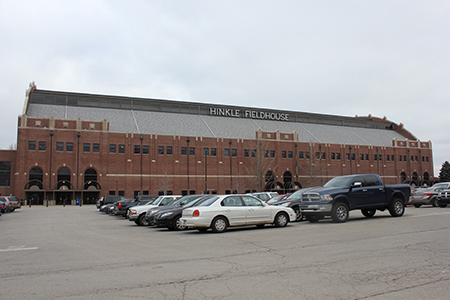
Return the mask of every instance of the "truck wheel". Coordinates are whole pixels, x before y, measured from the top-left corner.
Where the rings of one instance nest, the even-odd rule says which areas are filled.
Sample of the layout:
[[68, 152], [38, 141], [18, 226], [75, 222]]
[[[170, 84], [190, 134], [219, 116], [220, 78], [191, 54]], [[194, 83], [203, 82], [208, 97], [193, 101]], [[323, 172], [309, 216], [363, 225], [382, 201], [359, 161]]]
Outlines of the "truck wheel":
[[305, 219], [310, 222], [312, 223], [316, 223], [317, 222], [321, 219], [322, 219], [322, 216], [318, 215], [305, 215]]
[[349, 214], [349, 209], [348, 207], [345, 203], [341, 202], [337, 202], [333, 207], [331, 214], [333, 221], [338, 223], [345, 222], [348, 220]]
[[405, 207], [403, 201], [399, 198], [394, 198], [389, 208], [389, 211], [392, 217], [399, 217], [403, 215], [405, 210]]
[[281, 212], [277, 214], [275, 218], [274, 223], [276, 227], [283, 227], [287, 226], [288, 222], [289, 222], [289, 218], [287, 214], [282, 212]]
[[138, 222], [140, 226], [148, 226], [149, 224], [149, 223], [146, 218], [146, 215], [145, 214], [141, 214], [138, 219]]
[[376, 209], [361, 209], [361, 212], [365, 217], [370, 218], [374, 216], [376, 212]]
[[294, 207], [293, 209], [296, 214], [296, 217], [295, 222], [298, 222], [302, 220], [303, 219], [303, 215], [298, 206]]
[[221, 233], [226, 231], [228, 226], [228, 224], [227, 220], [223, 217], [219, 217], [221, 216], [217, 217], [212, 221], [211, 228], [213, 232], [217, 233]]
[[438, 202], [437, 197], [434, 197], [431, 201], [432, 206], [434, 207], [438, 207]]

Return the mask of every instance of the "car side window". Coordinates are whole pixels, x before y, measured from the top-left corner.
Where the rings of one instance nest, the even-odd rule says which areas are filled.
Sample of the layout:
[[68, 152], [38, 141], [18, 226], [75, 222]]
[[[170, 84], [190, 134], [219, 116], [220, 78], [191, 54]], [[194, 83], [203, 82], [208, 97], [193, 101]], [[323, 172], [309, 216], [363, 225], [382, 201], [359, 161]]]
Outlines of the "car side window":
[[357, 176], [352, 180], [351, 185], [353, 185], [358, 182], [362, 184], [364, 187], [364, 178], [361, 176]]
[[252, 197], [244, 196], [242, 197], [246, 206], [263, 206], [263, 204], [258, 200]]
[[380, 183], [377, 177], [375, 176], [365, 176], [364, 178], [364, 182], [363, 186], [376, 186], [380, 185]]
[[222, 207], [223, 206], [243, 206], [242, 202], [240, 198], [240, 197], [235, 196], [231, 196], [226, 198], [221, 202]]

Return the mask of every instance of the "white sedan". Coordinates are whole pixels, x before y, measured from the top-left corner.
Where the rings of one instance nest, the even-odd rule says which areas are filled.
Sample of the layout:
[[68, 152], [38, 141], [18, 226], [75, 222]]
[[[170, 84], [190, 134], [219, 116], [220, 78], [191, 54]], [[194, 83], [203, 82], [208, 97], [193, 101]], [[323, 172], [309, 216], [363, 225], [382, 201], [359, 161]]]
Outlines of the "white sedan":
[[262, 227], [266, 224], [273, 224], [278, 227], [284, 227], [291, 221], [295, 221], [296, 215], [292, 208], [281, 206], [274, 206], [268, 205], [255, 197], [248, 195], [218, 195], [207, 199], [193, 207], [184, 209], [182, 213], [181, 221], [186, 227], [196, 227], [199, 231], [204, 232], [209, 228], [214, 232], [225, 232], [228, 226], [258, 225], [258, 227]]

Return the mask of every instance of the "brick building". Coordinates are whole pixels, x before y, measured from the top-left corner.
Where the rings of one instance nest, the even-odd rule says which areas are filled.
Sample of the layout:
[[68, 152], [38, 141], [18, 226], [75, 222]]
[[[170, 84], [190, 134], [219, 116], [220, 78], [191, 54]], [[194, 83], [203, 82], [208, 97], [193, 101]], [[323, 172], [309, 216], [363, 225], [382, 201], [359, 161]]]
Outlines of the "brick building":
[[433, 167], [431, 142], [418, 140], [400, 124], [376, 117], [349, 117], [246, 107], [175, 101], [39, 90], [32, 82], [26, 94], [23, 111], [18, 120], [17, 150], [0, 150], [0, 194], [13, 194], [22, 199], [34, 199], [34, 203], [73, 203], [74, 199], [83, 199], [83, 203], [92, 203], [102, 195], [119, 194], [131, 198], [138, 194], [244, 193], [252, 191], [271, 190], [285, 193], [304, 187], [320, 185], [335, 176], [356, 173], [378, 173], [387, 184], [406, 182], [416, 185], [432, 184]]

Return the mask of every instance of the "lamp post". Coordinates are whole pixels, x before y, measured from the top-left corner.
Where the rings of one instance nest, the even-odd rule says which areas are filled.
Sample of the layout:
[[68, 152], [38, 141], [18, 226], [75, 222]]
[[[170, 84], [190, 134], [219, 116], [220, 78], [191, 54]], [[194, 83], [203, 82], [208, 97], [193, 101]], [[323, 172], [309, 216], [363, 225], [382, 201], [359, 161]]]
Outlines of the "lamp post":
[[190, 140], [188, 136], [186, 139], [187, 145], [187, 194], [191, 193], [190, 192], [190, 188], [189, 175], [189, 159], [190, 149], [189, 144]]
[[319, 146], [319, 160], [320, 170], [321, 184], [322, 187], [323, 183], [322, 168], [322, 164], [321, 162], [322, 158], [320, 157], [322, 157], [321, 148], [322, 147], [320, 143]]
[[233, 194], [233, 190], [232, 177], [232, 151], [231, 147], [232, 145], [232, 141], [230, 138], [229, 143], [229, 150], [230, 166], [230, 190], [231, 194]]
[[378, 176], [380, 174], [379, 167], [379, 155], [378, 153], [379, 149], [380, 148], [376, 147], [376, 151], [377, 155], [376, 153], [377, 163], [377, 172]]
[[140, 166], [140, 195], [142, 195], [143, 185], [143, 177], [142, 179], [143, 173], [143, 140], [143, 135], [141, 135], [140, 138], [141, 143], [140, 150], [140, 161], [141, 159]]
[[349, 150], [350, 154], [349, 152], [350, 167], [350, 176], [352, 173], [352, 151], [351, 153], [352, 148], [353, 147], [349, 146]]
[[204, 148], [205, 164], [205, 192], [203, 193], [208, 194], [207, 185], [207, 158], [209, 153], [209, 149], [208, 148]]

